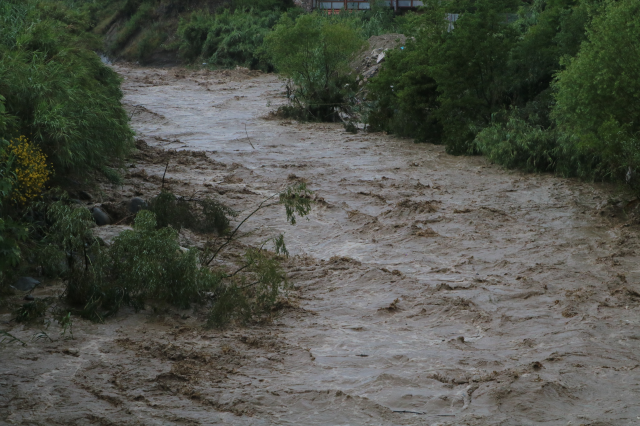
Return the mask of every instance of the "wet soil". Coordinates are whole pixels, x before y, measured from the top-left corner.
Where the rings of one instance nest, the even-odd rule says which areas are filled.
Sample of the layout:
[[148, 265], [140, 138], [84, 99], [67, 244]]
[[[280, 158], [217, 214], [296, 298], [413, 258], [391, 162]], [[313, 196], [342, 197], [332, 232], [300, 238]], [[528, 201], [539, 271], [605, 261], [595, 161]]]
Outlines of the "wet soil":
[[[148, 145], [130, 165], [125, 187], [104, 189], [104, 202], [116, 206], [130, 196], [147, 196], [158, 189], [166, 167], [166, 183], [178, 194], [208, 193], [243, 211], [292, 182], [304, 179], [317, 195], [310, 218], [288, 226], [283, 211], [266, 211], [255, 218], [249, 242], [283, 231], [292, 256], [287, 265], [293, 289], [288, 306], [272, 324], [220, 331], [203, 329], [197, 312], [123, 312], [102, 326], [77, 320], [73, 340], [39, 341], [0, 347], [0, 424], [127, 425], [533, 425], [628, 425], [640, 423], [640, 284], [638, 223], [632, 206], [614, 188], [550, 176], [505, 171], [478, 157], [452, 157], [439, 146], [420, 144], [382, 134], [350, 134], [337, 124], [304, 124], [272, 118], [268, 112], [285, 101], [278, 77], [240, 71], [163, 70], [116, 66], [124, 79], [125, 100], [140, 140]], [[38, 330], [10, 323], [11, 332], [25, 341]]]

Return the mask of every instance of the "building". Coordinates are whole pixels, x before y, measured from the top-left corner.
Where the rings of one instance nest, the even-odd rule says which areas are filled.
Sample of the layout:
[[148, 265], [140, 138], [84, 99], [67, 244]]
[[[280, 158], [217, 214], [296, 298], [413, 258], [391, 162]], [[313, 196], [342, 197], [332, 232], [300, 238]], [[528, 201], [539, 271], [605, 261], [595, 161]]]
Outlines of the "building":
[[[371, 6], [371, 0], [300, 0], [307, 8], [328, 10], [336, 12], [343, 10], [368, 10]], [[386, 0], [385, 4], [397, 11], [414, 9], [423, 5], [423, 1], [419, 0]]]

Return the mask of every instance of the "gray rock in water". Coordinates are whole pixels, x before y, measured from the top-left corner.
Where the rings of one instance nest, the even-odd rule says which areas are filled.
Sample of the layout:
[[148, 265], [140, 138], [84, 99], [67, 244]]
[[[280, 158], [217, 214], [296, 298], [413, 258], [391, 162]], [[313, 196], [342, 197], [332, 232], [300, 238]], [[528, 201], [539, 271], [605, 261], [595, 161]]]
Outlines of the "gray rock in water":
[[40, 284], [40, 281], [37, 280], [31, 277], [20, 277], [13, 286], [16, 289], [22, 291], [30, 291]]
[[147, 202], [143, 199], [138, 197], [134, 197], [127, 203], [127, 207], [130, 213], [134, 213], [134, 214], [143, 209], [147, 209]]
[[103, 210], [98, 207], [94, 207], [92, 210], [92, 214], [95, 221], [98, 226], [110, 225], [111, 221], [109, 215], [103, 211]]

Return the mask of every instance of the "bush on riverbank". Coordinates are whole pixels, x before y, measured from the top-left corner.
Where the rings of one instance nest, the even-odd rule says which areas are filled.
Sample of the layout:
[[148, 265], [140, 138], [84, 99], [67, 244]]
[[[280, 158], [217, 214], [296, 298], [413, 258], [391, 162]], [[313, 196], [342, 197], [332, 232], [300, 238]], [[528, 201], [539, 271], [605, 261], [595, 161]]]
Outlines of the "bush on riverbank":
[[455, 154], [485, 154], [493, 161], [506, 166], [533, 171], [550, 171], [592, 179], [612, 179], [640, 186], [635, 177], [640, 166], [640, 140], [635, 108], [639, 87], [635, 77], [640, 55], [630, 52], [620, 56], [621, 51], [637, 45], [635, 40], [640, 32], [640, 6], [633, 0], [598, 2], [591, 0], [534, 1], [525, 3], [509, 0], [455, 0], [450, 2], [427, 1], [422, 13], [406, 16], [404, 32], [416, 38], [402, 51], [390, 53], [379, 75], [371, 81], [369, 98], [375, 105], [369, 116], [373, 128], [446, 145], [448, 152]]
[[291, 112], [303, 119], [322, 121], [338, 121], [340, 112], [349, 108], [349, 98], [353, 96], [357, 87], [355, 76], [351, 71], [350, 62], [365, 44], [361, 34], [346, 22], [334, 21], [318, 13], [301, 15], [294, 19], [285, 15], [265, 40], [266, 49], [278, 72], [290, 81], [288, 88]]
[[268, 69], [268, 64], [261, 62], [258, 52], [264, 36], [286, 10], [294, 8], [293, 0], [222, 0], [216, 1], [194, 0], [181, 1], [175, 0], [122, 0], [117, 2], [97, 0], [92, 2], [85, 1], [81, 7], [91, 16], [95, 33], [104, 35], [106, 52], [113, 57], [142, 63], [159, 62], [179, 63], [180, 59], [190, 62], [203, 62], [216, 67], [246, 66], [257, 69]]
[[4, 97], [6, 113], [11, 119], [0, 136], [6, 139], [25, 134], [43, 150], [60, 176], [70, 173], [82, 174], [103, 169], [109, 164], [121, 160], [133, 146], [133, 134], [128, 125], [128, 117], [121, 105], [120, 79], [114, 71], [104, 65], [91, 49], [97, 47], [97, 41], [86, 33], [87, 23], [83, 15], [58, 3], [38, 0], [7, 0], [0, 4], [0, 95]]
[[46, 0], [6, 0], [0, 3], [0, 286], [6, 287], [8, 281], [26, 259], [25, 254], [39, 237], [36, 224], [39, 220], [33, 215], [32, 202], [37, 200], [54, 171], [58, 183], [70, 178], [83, 181], [91, 180], [95, 174], [101, 172], [112, 175], [109, 165], [121, 162], [133, 146], [133, 133], [129, 127], [128, 117], [121, 104], [120, 79], [114, 71], [104, 65], [93, 50], [100, 46], [100, 40], [88, 33], [90, 26], [89, 15], [84, 11], [69, 7], [62, 2]]
[[265, 37], [282, 15], [282, 11], [257, 11], [253, 9], [246, 10], [242, 9], [231, 11], [227, 9], [220, 13], [212, 14], [195, 12], [187, 19], [181, 20], [178, 32], [180, 43], [180, 54], [187, 62], [202, 61], [212, 66], [227, 67], [240, 66], [267, 71], [274, 70], [269, 61], [260, 52]]

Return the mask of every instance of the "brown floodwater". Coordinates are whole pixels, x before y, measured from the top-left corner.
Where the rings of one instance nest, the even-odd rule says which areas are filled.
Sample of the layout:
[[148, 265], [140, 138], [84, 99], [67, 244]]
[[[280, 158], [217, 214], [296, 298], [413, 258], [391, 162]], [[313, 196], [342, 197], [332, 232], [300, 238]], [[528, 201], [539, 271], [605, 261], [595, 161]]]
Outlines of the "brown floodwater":
[[[292, 257], [288, 262], [292, 305], [271, 324], [219, 331], [202, 329], [196, 317], [183, 312], [123, 312], [103, 325], [77, 321], [74, 340], [37, 340], [0, 347], [0, 424], [155, 425], [626, 425], [640, 424], [640, 279], [638, 225], [632, 214], [620, 208], [629, 197], [614, 188], [551, 176], [506, 171], [479, 157], [453, 157], [440, 147], [377, 133], [348, 134], [340, 124], [301, 123], [269, 117], [269, 112], [285, 101], [282, 82], [275, 76], [237, 70], [216, 72], [144, 68], [119, 65], [114, 68], [124, 77], [123, 90], [137, 136], [152, 147], [182, 151], [206, 151], [209, 162], [170, 164], [166, 171], [175, 193], [210, 192], [238, 210], [246, 210], [293, 182], [304, 180], [317, 196], [309, 218], [289, 226], [281, 209], [264, 210], [253, 219], [247, 242], [257, 242], [283, 232]], [[117, 189], [124, 196], [145, 195], [158, 185], [140, 182]], [[129, 169], [161, 177], [166, 165], [137, 163]], [[10, 323], [2, 326], [26, 341], [39, 330]]]

